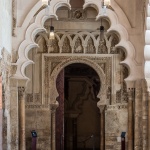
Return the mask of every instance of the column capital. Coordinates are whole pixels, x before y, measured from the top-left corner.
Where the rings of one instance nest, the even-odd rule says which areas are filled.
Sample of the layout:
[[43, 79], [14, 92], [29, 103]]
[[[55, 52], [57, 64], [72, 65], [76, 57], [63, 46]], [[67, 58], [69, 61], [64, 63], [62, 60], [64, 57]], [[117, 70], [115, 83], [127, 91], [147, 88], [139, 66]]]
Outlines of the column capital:
[[134, 92], [135, 88], [128, 88], [127, 91], [129, 93]]
[[25, 91], [25, 87], [18, 87], [18, 94], [19, 100], [23, 98], [22, 97], [24, 96]]
[[50, 106], [50, 110], [53, 112], [57, 111], [56, 110], [59, 105], [60, 104], [56, 101], [55, 103], [51, 103]]
[[146, 78], [146, 86], [147, 84], [146, 88], [147, 86], [147, 90], [150, 94], [150, 79]]
[[99, 105], [98, 107], [100, 110], [101, 115], [104, 111], [106, 107], [106, 105]]

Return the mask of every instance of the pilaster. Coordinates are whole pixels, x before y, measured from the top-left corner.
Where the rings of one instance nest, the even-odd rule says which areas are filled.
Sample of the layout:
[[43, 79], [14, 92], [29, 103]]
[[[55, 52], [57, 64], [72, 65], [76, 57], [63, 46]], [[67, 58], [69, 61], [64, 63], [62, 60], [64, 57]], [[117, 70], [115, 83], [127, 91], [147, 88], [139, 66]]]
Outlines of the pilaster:
[[19, 150], [26, 150], [25, 133], [25, 97], [24, 99], [25, 95], [24, 97], [25, 93], [25, 87], [20, 87], [19, 85], [18, 90], [18, 106], [19, 110], [18, 108], [19, 114]]
[[56, 126], [56, 110], [59, 105], [57, 101], [54, 103], [50, 104], [51, 118], [50, 117], [51, 123], [51, 128], [50, 126], [51, 130], [51, 150], [55, 150], [56, 148], [56, 133], [55, 132], [56, 128], [55, 130]]
[[135, 124], [134, 129], [134, 149], [137, 150], [141, 150], [142, 148], [142, 85], [141, 87], [142, 83], [142, 80], [137, 80], [135, 84], [135, 110], [134, 114], [135, 120], [134, 126]]

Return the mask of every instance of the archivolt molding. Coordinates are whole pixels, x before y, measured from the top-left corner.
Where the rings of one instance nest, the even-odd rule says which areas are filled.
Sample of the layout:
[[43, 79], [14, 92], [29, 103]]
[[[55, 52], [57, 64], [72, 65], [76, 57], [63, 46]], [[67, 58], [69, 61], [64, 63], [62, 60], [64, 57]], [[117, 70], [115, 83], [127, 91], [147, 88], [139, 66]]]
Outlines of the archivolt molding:
[[[15, 77], [20, 78], [27, 78], [24, 73], [24, 71], [27, 65], [33, 63], [32, 61], [28, 59], [27, 54], [27, 52], [33, 48], [34, 47], [38, 47], [34, 40], [36, 34], [42, 31], [46, 31], [45, 27], [44, 29], [44, 24], [46, 20], [50, 18], [54, 18], [54, 16], [57, 20], [58, 18], [56, 14], [56, 10], [60, 7], [62, 6], [66, 6], [70, 9], [71, 7], [69, 3], [69, 0], [52, 0], [50, 4], [49, 8], [46, 8], [40, 11], [37, 15], [35, 19], [34, 23], [30, 24], [25, 33], [25, 38], [21, 44], [20, 45], [18, 51], [18, 55], [19, 57], [17, 63], [13, 64], [18, 66], [17, 69], [15, 76]], [[33, 14], [31, 11], [30, 15], [28, 15], [24, 22], [25, 24], [23, 26], [27, 25], [27, 19], [30, 23], [31, 19], [31, 17]], [[36, 8], [40, 8], [41, 0], [35, 7], [32, 11], [34, 11], [38, 9]], [[47, 15], [45, 9], [49, 9], [48, 13]]]
[[[126, 51], [127, 56], [125, 60], [122, 63], [129, 67], [129, 68], [133, 67], [132, 68], [131, 70], [130, 68], [130, 73], [126, 81], [136, 80], [135, 77], [135, 73], [139, 71], [141, 72], [142, 71], [140, 66], [139, 65], [135, 60], [135, 49], [133, 45], [129, 40], [128, 33], [124, 26], [122, 26], [119, 22], [118, 18], [115, 12], [109, 9], [108, 8], [106, 14], [101, 13], [101, 9], [97, 2], [95, 0], [94, 2], [90, 0], [85, 0], [85, 3], [83, 7], [85, 10], [85, 8], [90, 6], [91, 8], [93, 5], [94, 9], [97, 4], [98, 7], [96, 8], [100, 8], [98, 10], [98, 14], [96, 18], [96, 20], [98, 20], [103, 17], [108, 18], [110, 21], [110, 25], [111, 25], [107, 32], [112, 32], [113, 34], [113, 32], [117, 33], [120, 37], [120, 41], [116, 46], [116, 48], [123, 47]], [[124, 11], [120, 11], [120, 12], [123, 18], [124, 16], [125, 24], [129, 27], [131, 27], [129, 22], [127, 18], [123, 12]], [[118, 8], [117, 4], [113, 2], [112, 1], [112, 6], [115, 11], [116, 6], [118, 10]], [[141, 75], [137, 76], [136, 75], [137, 79], [142, 77], [141, 76]]]
[[[18, 66], [17, 69], [15, 76], [15, 77], [20, 78], [27, 78], [24, 73], [24, 71], [27, 65], [33, 63], [33, 62], [28, 59], [27, 54], [30, 49], [34, 47], [38, 47], [38, 45], [34, 42], [35, 36], [38, 33], [42, 31], [45, 31], [44, 24], [44, 22], [49, 18], [53, 18], [54, 16], [57, 20], [58, 17], [56, 15], [56, 10], [61, 6], [66, 6], [70, 8], [69, 0], [52, 0], [51, 3], [48, 14], [47, 15], [45, 9], [41, 10], [37, 15], [33, 23], [27, 28], [24, 41], [20, 44], [18, 51], [19, 58], [17, 62], [18, 63], [13, 64]], [[105, 15], [100, 14], [100, 10], [101, 6], [100, 7], [100, 2], [96, 0], [94, 1], [89, 0], [85, 0], [84, 8], [91, 6], [96, 7], [99, 12], [98, 16], [97, 17], [96, 16], [97, 20], [101, 17], [109, 18], [111, 26], [108, 32], [117, 32], [120, 36], [120, 41], [116, 47], [124, 47], [126, 50], [127, 56], [123, 63], [128, 65], [127, 66], [132, 66], [132, 71], [131, 69], [129, 77], [128, 76], [127, 80], [135, 80], [135, 72], [139, 71], [140, 67], [138, 68], [136, 63], [134, 62], [135, 50], [133, 46], [128, 40], [128, 34], [125, 28], [120, 24], [119, 23], [118, 18], [114, 11], [110, 10], [107, 9], [107, 14]], [[30, 15], [26, 17], [30, 17], [28, 18], [32, 17]], [[36, 11], [37, 7], [37, 5], [35, 9]], [[140, 75], [136, 77], [139, 78]]]
[[[58, 67], [55, 67], [50, 76], [49, 81], [49, 86], [50, 84], [49, 88], [50, 94], [49, 99], [52, 101], [49, 103], [55, 103], [56, 100], [58, 96], [58, 93], [56, 87], [56, 81], [57, 77], [61, 70], [65, 68], [67, 66], [74, 63], [82, 63], [88, 65], [94, 69], [97, 73], [100, 79], [101, 83], [101, 88], [97, 96], [100, 100], [98, 103], [99, 105], [103, 105], [107, 104], [106, 91], [107, 87], [106, 89], [107, 82], [106, 84], [106, 76], [103, 71], [101, 67], [100, 66], [100, 65], [91, 59], [96, 59], [96, 58], [97, 57], [87, 57], [75, 56], [73, 57], [60, 57], [56, 58], [61, 62], [56, 66]], [[47, 57], [48, 60], [48, 56], [44, 56]], [[101, 58], [102, 59], [106, 59], [105, 58]], [[99, 60], [101, 59], [97, 58]], [[50, 61], [52, 60], [50, 59], [49, 59]]]

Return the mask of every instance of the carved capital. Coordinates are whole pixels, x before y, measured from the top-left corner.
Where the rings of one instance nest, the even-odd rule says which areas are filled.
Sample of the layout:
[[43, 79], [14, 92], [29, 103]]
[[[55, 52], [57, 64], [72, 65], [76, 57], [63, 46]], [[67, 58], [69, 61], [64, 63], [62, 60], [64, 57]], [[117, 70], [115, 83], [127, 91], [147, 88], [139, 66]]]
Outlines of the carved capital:
[[25, 87], [18, 87], [18, 96], [19, 100], [22, 100], [23, 97], [25, 92]]
[[107, 105], [100, 105], [98, 107], [100, 110], [101, 115], [103, 113], [104, 113], [106, 106]]
[[59, 105], [60, 104], [56, 101], [55, 103], [50, 104], [50, 108], [52, 112], [55, 112], [57, 108]]
[[135, 89], [133, 88], [128, 88], [128, 99], [131, 100], [133, 99]]

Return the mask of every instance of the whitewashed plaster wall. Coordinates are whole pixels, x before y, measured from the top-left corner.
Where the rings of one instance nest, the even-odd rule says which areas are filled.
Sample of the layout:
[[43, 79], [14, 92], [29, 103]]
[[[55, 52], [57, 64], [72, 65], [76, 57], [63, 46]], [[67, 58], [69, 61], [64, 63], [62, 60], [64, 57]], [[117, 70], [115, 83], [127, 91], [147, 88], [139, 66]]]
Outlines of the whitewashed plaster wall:
[[22, 24], [25, 18], [32, 8], [39, 0], [17, 0], [17, 25], [18, 27], [22, 26]]
[[[0, 15], [0, 51], [3, 48], [9, 52], [10, 53], [11, 53], [12, 47], [12, 35], [11, 37], [12, 33], [12, 5], [10, 0], [0, 0], [0, 12], [1, 10]], [[1, 51], [0, 54], [1, 56]]]

